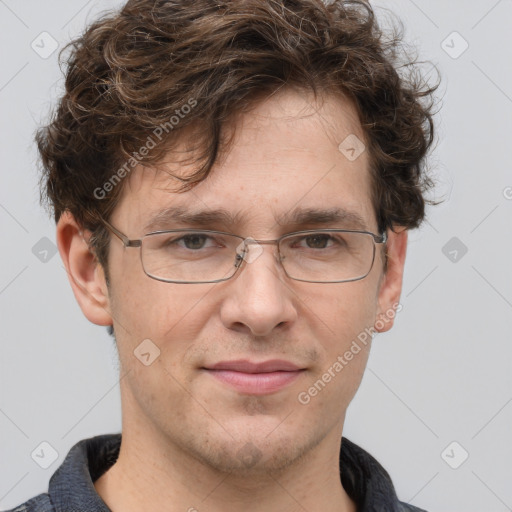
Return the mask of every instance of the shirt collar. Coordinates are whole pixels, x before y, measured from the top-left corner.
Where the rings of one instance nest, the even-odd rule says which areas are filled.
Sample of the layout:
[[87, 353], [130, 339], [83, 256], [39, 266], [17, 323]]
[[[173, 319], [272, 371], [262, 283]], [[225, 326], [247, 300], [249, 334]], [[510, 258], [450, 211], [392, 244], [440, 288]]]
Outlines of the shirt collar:
[[[86, 510], [90, 512], [110, 512], [110, 510], [95, 490], [93, 482], [111, 467], [117, 459], [121, 442], [121, 434], [108, 434], [82, 440], [73, 446], [62, 464], [50, 479], [49, 494], [57, 512], [65, 512], [71, 510]], [[346, 438], [342, 438], [340, 457], [340, 479], [346, 492], [356, 504], [359, 512], [370, 512], [384, 509], [388, 512], [400, 512], [404, 509], [398, 499], [390, 477], [384, 468], [368, 453]]]

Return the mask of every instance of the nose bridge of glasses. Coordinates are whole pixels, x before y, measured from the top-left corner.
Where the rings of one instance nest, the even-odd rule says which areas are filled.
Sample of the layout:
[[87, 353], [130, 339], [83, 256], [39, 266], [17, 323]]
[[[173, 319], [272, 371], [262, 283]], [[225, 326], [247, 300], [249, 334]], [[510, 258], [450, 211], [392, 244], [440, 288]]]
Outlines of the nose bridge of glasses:
[[279, 244], [279, 240], [275, 239], [276, 240], [258, 240], [250, 238], [248, 239], [248, 245], [260, 246], [261, 245], [275, 245], [277, 249]]
[[236, 266], [240, 266], [244, 259], [247, 263], [251, 263], [257, 259], [263, 252], [263, 245], [275, 245], [276, 247], [274, 252], [274, 256], [277, 262], [281, 261], [279, 249], [279, 239], [263, 240], [255, 239], [251, 237], [246, 237], [239, 245], [236, 250], [237, 256]]

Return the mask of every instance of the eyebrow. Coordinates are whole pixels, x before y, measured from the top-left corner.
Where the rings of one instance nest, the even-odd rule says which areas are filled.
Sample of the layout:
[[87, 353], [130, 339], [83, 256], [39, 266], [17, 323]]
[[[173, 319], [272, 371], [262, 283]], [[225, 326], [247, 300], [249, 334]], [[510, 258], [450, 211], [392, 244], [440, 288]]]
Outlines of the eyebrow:
[[[215, 209], [191, 210], [181, 206], [175, 206], [166, 208], [156, 213], [143, 228], [145, 233], [166, 229], [177, 224], [181, 224], [189, 226], [206, 228], [216, 224], [229, 228], [241, 223], [244, 217], [240, 214], [234, 214], [223, 208]], [[327, 208], [303, 208], [297, 207], [288, 212], [275, 218], [277, 225], [295, 227], [308, 225], [313, 226], [332, 225], [337, 224], [348, 229], [367, 230], [367, 223], [359, 213], [339, 207]]]

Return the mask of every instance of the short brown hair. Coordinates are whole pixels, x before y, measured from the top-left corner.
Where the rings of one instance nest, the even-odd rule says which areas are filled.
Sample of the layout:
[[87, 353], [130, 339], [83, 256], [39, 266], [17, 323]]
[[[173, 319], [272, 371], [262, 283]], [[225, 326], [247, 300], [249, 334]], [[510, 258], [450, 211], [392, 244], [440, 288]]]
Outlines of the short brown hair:
[[[123, 184], [116, 185], [137, 163], [156, 164], [173, 145], [186, 128], [193, 128], [199, 151], [197, 171], [183, 182], [183, 191], [207, 177], [223, 148], [222, 128], [233, 116], [249, 108], [256, 98], [288, 85], [312, 91], [337, 91], [351, 99], [357, 109], [367, 142], [371, 162], [372, 198], [380, 233], [396, 225], [411, 228], [418, 227], [425, 215], [425, 192], [433, 183], [426, 171], [424, 160], [433, 139], [432, 111], [434, 86], [429, 86], [419, 72], [414, 58], [401, 63], [403, 45], [401, 30], [396, 28], [389, 34], [380, 29], [371, 6], [364, 1], [280, 0], [129, 0], [121, 10], [102, 17], [68, 45], [65, 91], [49, 124], [39, 130], [36, 137], [44, 171], [42, 178], [42, 199], [52, 208], [56, 222], [64, 211], [69, 210], [81, 226], [93, 232], [93, 247], [101, 264], [107, 270], [108, 236], [98, 217], [108, 219], [118, 200]], [[150, 137], [155, 145], [147, 152]]]

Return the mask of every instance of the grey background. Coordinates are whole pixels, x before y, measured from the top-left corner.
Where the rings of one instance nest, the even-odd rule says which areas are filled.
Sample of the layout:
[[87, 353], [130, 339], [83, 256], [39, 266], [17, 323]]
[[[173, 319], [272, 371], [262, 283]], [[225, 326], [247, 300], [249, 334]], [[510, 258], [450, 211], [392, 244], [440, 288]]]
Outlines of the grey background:
[[[440, 182], [435, 196], [446, 201], [429, 211], [428, 220], [420, 230], [411, 232], [402, 299], [403, 307], [391, 332], [376, 336], [367, 372], [348, 413], [344, 435], [367, 449], [389, 470], [400, 498], [432, 511], [499, 512], [512, 509], [512, 444], [510, 440], [512, 419], [511, 329], [512, 325], [512, 271], [511, 260], [512, 168], [510, 157], [512, 126], [512, 0], [414, 2], [410, 0], [382, 2], [405, 22], [407, 40], [419, 47], [420, 55], [436, 64], [442, 75], [442, 108], [438, 120], [438, 144], [431, 161]], [[36, 156], [32, 140], [35, 127], [46, 115], [61, 86], [55, 52], [44, 60], [30, 46], [45, 30], [62, 46], [100, 11], [115, 6], [118, 1], [0, 0], [0, 40], [2, 51], [0, 74], [1, 146], [0, 220], [1, 224], [0, 310], [2, 315], [0, 371], [0, 509], [7, 509], [46, 489], [48, 481], [75, 441], [98, 434], [121, 431], [120, 406], [116, 353], [106, 330], [88, 323], [76, 304], [59, 256], [51, 253], [55, 227], [38, 204]], [[35, 463], [30, 454], [45, 440], [58, 452], [58, 459], [46, 470]], [[460, 463], [465, 449], [470, 457], [456, 469], [449, 467]], [[456, 58], [465, 45], [462, 37], [470, 46]]]

